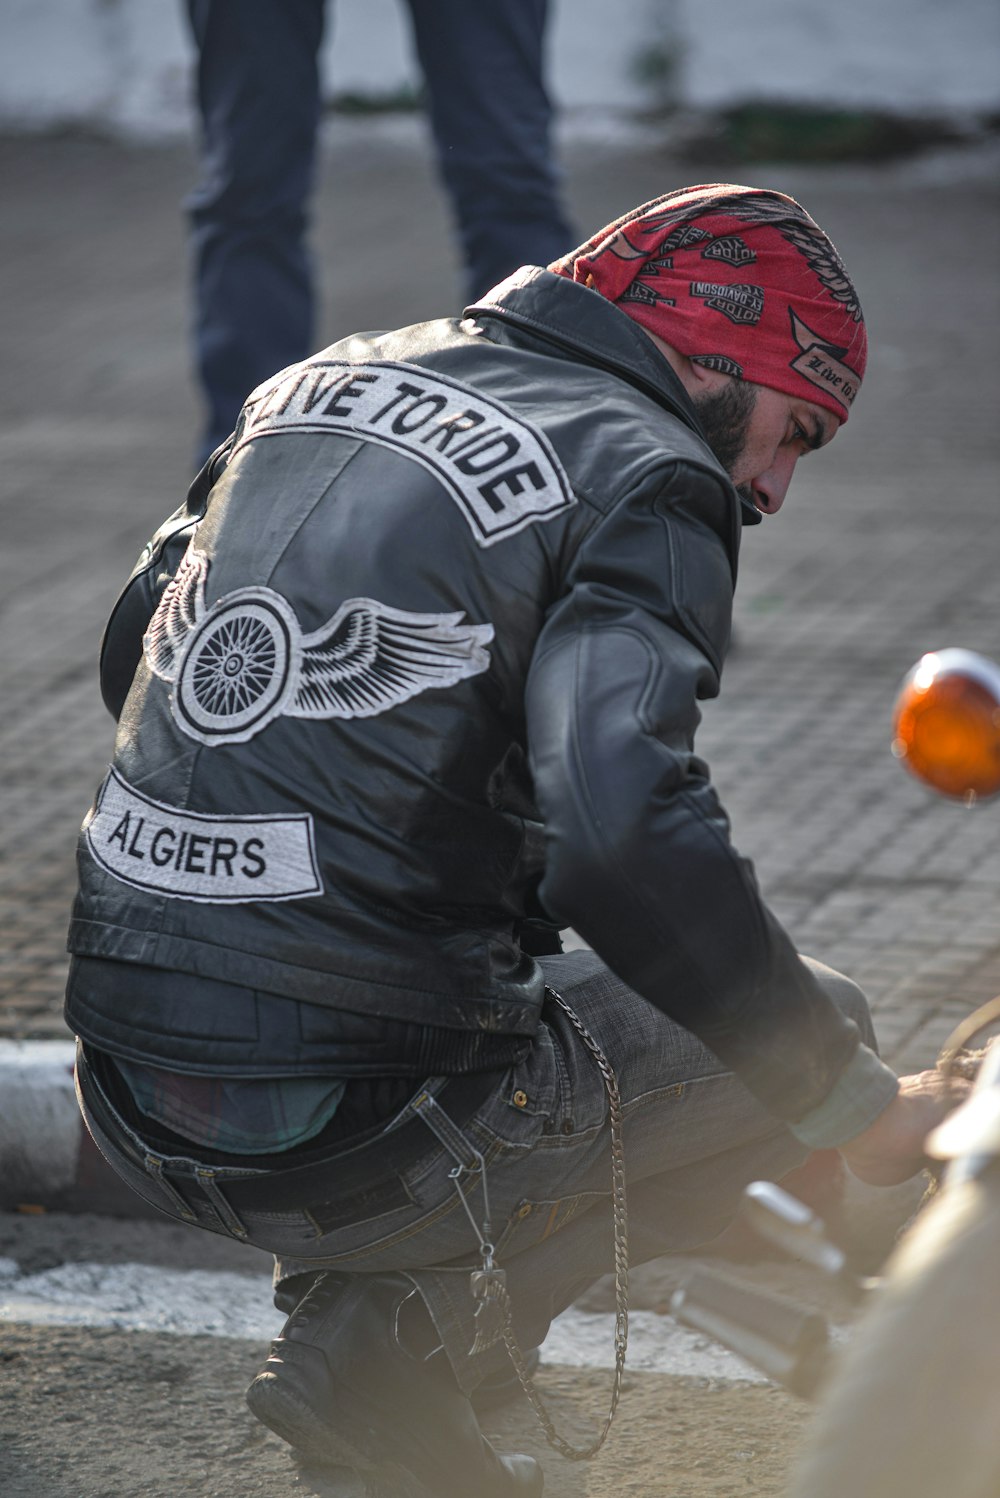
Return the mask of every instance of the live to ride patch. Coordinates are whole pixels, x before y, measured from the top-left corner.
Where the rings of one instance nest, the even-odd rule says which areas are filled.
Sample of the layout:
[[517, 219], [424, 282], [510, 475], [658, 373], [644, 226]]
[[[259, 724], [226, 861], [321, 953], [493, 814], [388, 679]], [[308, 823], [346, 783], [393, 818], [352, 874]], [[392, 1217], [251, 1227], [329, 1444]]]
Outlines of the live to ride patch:
[[211, 903], [230, 903], [291, 900], [323, 893], [316, 857], [313, 820], [309, 815], [222, 816], [195, 813], [151, 799], [137, 790], [112, 767], [100, 791], [96, 806], [83, 828], [91, 853], [99, 865], [114, 877], [130, 885], [169, 897]]
[[275, 383], [253, 392], [240, 421], [234, 453], [245, 443], [267, 435], [292, 430], [340, 433], [385, 446], [414, 460], [433, 473], [460, 508], [479, 546], [487, 548], [533, 524], [551, 519], [577, 503], [567, 477], [543, 433], [501, 403], [447, 377], [404, 362], [374, 361], [362, 365], [340, 360], [313, 359], [284, 371]]

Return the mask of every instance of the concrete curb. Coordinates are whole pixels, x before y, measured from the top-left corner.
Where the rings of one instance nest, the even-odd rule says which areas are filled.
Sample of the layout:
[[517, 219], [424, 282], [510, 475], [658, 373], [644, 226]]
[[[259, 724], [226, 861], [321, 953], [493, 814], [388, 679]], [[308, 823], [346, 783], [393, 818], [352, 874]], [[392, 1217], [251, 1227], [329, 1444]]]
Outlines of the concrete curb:
[[73, 1074], [75, 1054], [74, 1041], [0, 1041], [0, 1209], [11, 1211], [56, 1210], [134, 1217], [159, 1217], [158, 1213], [124, 1185], [105, 1162], [85, 1129], [76, 1098]]

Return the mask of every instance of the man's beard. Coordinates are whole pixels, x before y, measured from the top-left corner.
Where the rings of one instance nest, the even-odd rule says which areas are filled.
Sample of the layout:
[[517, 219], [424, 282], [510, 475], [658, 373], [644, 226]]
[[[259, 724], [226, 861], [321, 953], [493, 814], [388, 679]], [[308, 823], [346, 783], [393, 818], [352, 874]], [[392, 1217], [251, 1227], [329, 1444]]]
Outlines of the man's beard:
[[[755, 384], [731, 378], [718, 390], [706, 394], [695, 400], [695, 407], [709, 445], [723, 467], [732, 476], [746, 444], [749, 428], [757, 398], [757, 388]], [[750, 499], [749, 486], [742, 486], [740, 494]]]

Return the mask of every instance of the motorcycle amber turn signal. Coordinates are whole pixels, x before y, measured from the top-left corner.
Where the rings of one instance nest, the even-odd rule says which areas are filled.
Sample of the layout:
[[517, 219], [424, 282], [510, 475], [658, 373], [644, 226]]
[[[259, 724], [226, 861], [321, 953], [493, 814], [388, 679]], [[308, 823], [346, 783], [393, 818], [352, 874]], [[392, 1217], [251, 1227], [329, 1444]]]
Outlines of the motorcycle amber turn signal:
[[892, 751], [912, 774], [941, 794], [970, 802], [1000, 793], [1000, 667], [989, 658], [966, 649], [952, 648], [925, 654], [909, 672], [897, 696], [894, 713]]

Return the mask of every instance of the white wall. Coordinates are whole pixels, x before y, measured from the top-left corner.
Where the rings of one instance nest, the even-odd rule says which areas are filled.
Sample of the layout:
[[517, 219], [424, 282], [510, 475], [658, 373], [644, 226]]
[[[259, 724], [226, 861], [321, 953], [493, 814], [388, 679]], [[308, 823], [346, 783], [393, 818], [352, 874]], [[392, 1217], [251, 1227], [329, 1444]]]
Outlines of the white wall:
[[673, 0], [685, 52], [685, 96], [692, 106], [718, 108], [740, 97], [886, 107], [899, 111], [996, 110], [1000, 101], [1000, 4], [993, 0], [797, 0]]
[[[642, 100], [631, 77], [634, 60], [643, 51], [672, 40], [681, 63], [681, 101], [707, 108], [755, 97], [876, 105], [905, 110], [1000, 109], [1000, 6], [990, 0], [868, 0], [764, 0], [554, 0], [549, 44], [552, 93], [564, 108], [628, 109]], [[0, 126], [37, 128], [57, 124], [91, 123], [153, 136], [188, 130], [191, 50], [179, 0], [0, 0]], [[389, 92], [416, 79], [403, 0], [330, 0], [324, 68], [328, 89]]]
[[[180, 0], [0, 0], [0, 125], [32, 127], [69, 123], [97, 123], [142, 135], [167, 135], [190, 127], [190, 68], [193, 55]], [[552, 93], [560, 105], [623, 109], [633, 101], [629, 63], [643, 40], [662, 27], [664, 0], [554, 0], [549, 42]], [[420, 80], [411, 52], [408, 17], [403, 0], [328, 0], [323, 68], [327, 91], [389, 92]]]
[[0, 0], [0, 124], [32, 126], [90, 123], [155, 135], [188, 128], [190, 55], [176, 0]]
[[[551, 90], [558, 101], [569, 106], [627, 107], [635, 100], [629, 70], [635, 53], [648, 37], [662, 31], [674, 0], [550, 0], [552, 16], [548, 41]], [[324, 56], [326, 78], [333, 91], [390, 89], [395, 82], [419, 82], [419, 71], [410, 54], [408, 17], [403, 0], [330, 0]]]

